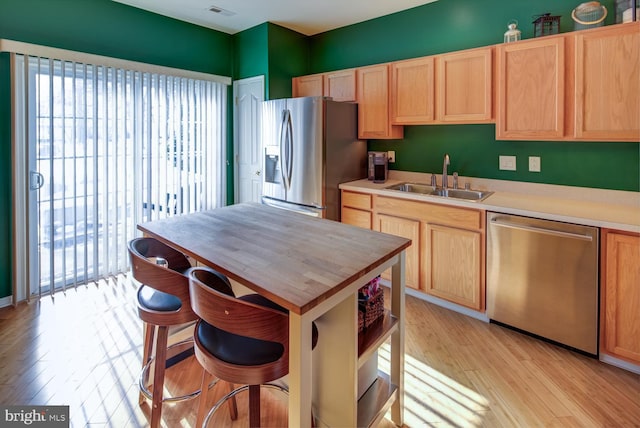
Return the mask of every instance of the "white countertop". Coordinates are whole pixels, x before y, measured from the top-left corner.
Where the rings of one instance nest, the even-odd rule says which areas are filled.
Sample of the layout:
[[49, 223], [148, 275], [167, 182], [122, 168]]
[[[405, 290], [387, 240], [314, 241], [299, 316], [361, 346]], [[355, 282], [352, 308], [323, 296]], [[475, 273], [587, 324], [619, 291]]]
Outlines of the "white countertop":
[[[388, 180], [384, 183], [375, 183], [365, 179], [341, 184], [339, 189], [355, 191], [449, 205], [454, 206], [469, 207], [504, 213], [527, 216], [572, 223], [640, 233], [640, 192], [623, 191], [498, 180], [484, 179], [472, 177], [459, 177], [459, 187], [463, 189], [466, 182], [473, 189], [494, 191], [494, 193], [482, 201], [477, 202], [390, 190], [385, 188], [403, 182], [430, 183], [431, 174], [396, 171], [390, 171]], [[438, 183], [442, 183], [439, 174]]]

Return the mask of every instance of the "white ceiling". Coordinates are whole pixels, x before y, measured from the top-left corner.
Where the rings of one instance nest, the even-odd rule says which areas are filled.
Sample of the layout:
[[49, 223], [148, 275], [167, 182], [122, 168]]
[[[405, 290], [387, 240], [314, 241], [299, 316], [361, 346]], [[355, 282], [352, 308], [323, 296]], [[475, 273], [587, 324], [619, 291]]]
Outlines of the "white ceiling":
[[[432, 2], [437, 0], [236, 0], [113, 0], [135, 7], [227, 33], [232, 34], [239, 32], [268, 21], [307, 35], [312, 35], [333, 29], [360, 22]], [[233, 14], [229, 16], [208, 11], [213, 6]]]

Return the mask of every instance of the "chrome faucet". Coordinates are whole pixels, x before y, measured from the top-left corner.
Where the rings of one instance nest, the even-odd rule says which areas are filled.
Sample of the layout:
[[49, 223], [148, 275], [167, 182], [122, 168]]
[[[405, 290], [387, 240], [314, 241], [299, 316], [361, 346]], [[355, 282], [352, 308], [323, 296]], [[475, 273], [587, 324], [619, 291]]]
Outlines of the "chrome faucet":
[[447, 189], [448, 185], [448, 180], [447, 167], [450, 163], [449, 155], [445, 153], [444, 158], [443, 166], [442, 183], [442, 187], [443, 189]]

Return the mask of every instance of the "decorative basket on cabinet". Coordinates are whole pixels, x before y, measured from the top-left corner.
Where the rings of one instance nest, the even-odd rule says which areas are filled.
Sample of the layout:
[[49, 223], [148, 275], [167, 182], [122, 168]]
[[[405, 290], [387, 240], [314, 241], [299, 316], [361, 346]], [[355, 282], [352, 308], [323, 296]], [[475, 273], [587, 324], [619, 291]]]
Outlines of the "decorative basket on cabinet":
[[384, 294], [383, 290], [379, 285], [380, 277], [376, 277], [358, 291], [358, 332], [361, 332], [380, 318], [384, 313]]

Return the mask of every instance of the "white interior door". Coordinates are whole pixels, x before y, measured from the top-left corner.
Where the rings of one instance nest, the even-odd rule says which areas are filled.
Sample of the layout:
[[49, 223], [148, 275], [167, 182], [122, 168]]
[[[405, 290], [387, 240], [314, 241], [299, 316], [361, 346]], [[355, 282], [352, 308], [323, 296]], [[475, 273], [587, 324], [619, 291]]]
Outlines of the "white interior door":
[[234, 195], [235, 203], [250, 202], [259, 202], [262, 191], [262, 148], [260, 134], [260, 105], [264, 98], [264, 75], [235, 81], [233, 85], [234, 95], [234, 144], [235, 162], [234, 169], [235, 173], [234, 188]]

